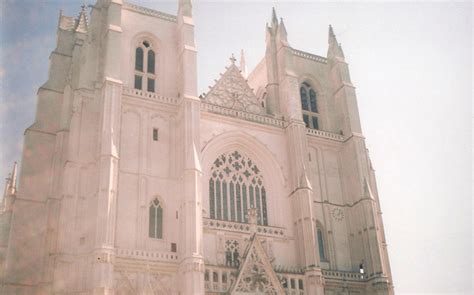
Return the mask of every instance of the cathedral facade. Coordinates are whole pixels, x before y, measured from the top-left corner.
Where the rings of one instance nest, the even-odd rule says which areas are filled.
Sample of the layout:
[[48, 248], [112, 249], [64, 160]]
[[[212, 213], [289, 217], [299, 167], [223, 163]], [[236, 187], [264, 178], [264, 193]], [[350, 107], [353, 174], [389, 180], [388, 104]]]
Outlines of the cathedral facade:
[[77, 18], [60, 15], [57, 31], [57, 45], [51, 54], [48, 81], [39, 88], [35, 123], [26, 129], [20, 173], [17, 177], [16, 166], [7, 181], [0, 219], [0, 269], [2, 294], [299, 294], [394, 294], [374, 172], [361, 129], [356, 97], [342, 49], [330, 26], [327, 57], [300, 51], [289, 44], [283, 20], [278, 20], [274, 11], [266, 29], [266, 51], [258, 65], [247, 74], [243, 53], [238, 61], [232, 56], [223, 73], [207, 93], [198, 96], [195, 40], [191, 0], [180, 0], [176, 16], [117, 0], [98, 0], [88, 13], [85, 6]]

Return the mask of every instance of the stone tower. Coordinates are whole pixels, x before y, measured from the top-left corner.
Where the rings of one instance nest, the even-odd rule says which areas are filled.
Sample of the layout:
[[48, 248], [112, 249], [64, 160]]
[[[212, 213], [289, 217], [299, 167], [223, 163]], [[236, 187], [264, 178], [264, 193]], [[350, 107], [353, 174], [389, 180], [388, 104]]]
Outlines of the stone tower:
[[77, 17], [59, 16], [56, 47], [51, 55], [48, 80], [39, 90], [35, 122], [25, 132], [25, 143], [17, 187], [16, 165], [7, 181], [1, 215], [0, 256], [1, 292], [5, 294], [207, 294], [394, 294], [374, 173], [361, 129], [355, 93], [341, 46], [330, 26], [327, 58], [291, 48], [283, 20], [278, 20], [275, 10], [266, 29], [266, 49], [264, 57], [248, 75], [243, 50], [238, 64], [233, 56], [219, 79], [203, 95], [197, 96], [197, 52], [194, 35], [193, 8], [190, 0], [179, 0], [177, 16], [116, 0], [98, 0], [89, 12], [84, 6]]

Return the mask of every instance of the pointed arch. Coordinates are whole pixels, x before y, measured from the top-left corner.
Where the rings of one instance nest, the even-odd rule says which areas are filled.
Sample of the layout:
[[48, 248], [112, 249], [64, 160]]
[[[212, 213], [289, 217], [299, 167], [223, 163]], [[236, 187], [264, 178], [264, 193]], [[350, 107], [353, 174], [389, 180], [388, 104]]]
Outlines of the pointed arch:
[[[159, 39], [154, 35], [148, 32], [141, 32], [133, 36], [131, 46], [132, 44], [131, 55], [135, 53], [135, 60], [134, 69], [130, 69], [131, 73], [133, 73], [133, 82], [132, 84], [135, 89], [151, 92], [156, 92], [162, 86], [159, 79], [160, 75], [160, 65], [163, 63], [159, 60], [163, 58], [163, 46]], [[127, 64], [126, 67], [130, 67]]]
[[[262, 174], [256, 163], [245, 154], [235, 149], [233, 152], [227, 152], [222, 154], [217, 157], [212, 166], [209, 181], [209, 201], [210, 215], [211, 219], [234, 220], [237, 215], [237, 221], [247, 223], [248, 219], [247, 212], [249, 208], [256, 208], [258, 216], [257, 223], [261, 225], [267, 225], [266, 198], [260, 199], [260, 190], [265, 191], [265, 181]], [[234, 202], [234, 183], [236, 183], [237, 203]], [[256, 204], [253, 199], [254, 187], [256, 196]], [[218, 209], [213, 210], [214, 206]]]
[[[243, 182], [232, 180], [232, 188], [229, 181], [226, 182], [228, 187], [226, 191], [228, 204], [228, 208], [232, 210], [232, 206], [235, 206], [235, 211], [231, 211], [228, 215], [230, 220], [240, 222], [246, 222], [246, 209], [252, 205], [260, 210], [260, 223], [263, 225], [271, 224], [273, 226], [284, 225], [285, 219], [280, 212], [284, 208], [286, 200], [284, 191], [287, 189], [286, 179], [282, 169], [274, 154], [262, 143], [257, 139], [243, 131], [231, 131], [219, 135], [212, 138], [212, 140], [206, 143], [201, 152], [202, 158], [203, 179], [205, 183], [203, 187], [203, 194], [205, 206], [209, 205], [208, 211], [210, 218], [216, 218], [217, 214], [211, 212], [216, 203], [215, 194], [208, 191], [211, 187], [207, 184], [212, 175], [211, 169], [215, 161], [220, 155], [237, 151], [245, 155], [255, 163], [265, 184], [246, 182], [244, 187]], [[258, 189], [259, 199], [256, 198], [256, 190]], [[257, 200], [260, 202], [257, 207]]]
[[316, 235], [318, 251], [320, 259], [320, 261], [325, 262], [329, 261], [328, 256], [327, 237], [326, 232], [322, 224], [318, 221], [316, 221]]
[[[322, 129], [325, 125], [326, 120], [327, 122], [326, 101], [326, 90], [316, 77], [311, 74], [307, 73], [300, 76], [298, 80], [300, 92], [300, 96], [302, 105], [303, 119], [307, 127], [313, 129]], [[303, 103], [303, 91], [306, 95], [306, 107]]]
[[163, 237], [163, 203], [157, 196], [150, 201], [149, 206], [149, 238], [162, 239]]

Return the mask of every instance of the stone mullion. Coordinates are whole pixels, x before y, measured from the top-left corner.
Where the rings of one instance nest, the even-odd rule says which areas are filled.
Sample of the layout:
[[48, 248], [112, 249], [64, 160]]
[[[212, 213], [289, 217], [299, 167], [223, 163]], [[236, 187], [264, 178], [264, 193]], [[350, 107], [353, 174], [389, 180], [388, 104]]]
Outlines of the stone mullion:
[[263, 224], [262, 219], [262, 214], [261, 210], [262, 208], [261, 203], [260, 190], [258, 186], [256, 186], [255, 189], [255, 197], [257, 212], [257, 220], [259, 225], [261, 225]]
[[242, 208], [243, 222], [246, 223], [247, 223], [248, 219], [247, 214], [246, 215], [248, 209], [248, 205], [247, 192], [248, 192], [247, 187], [249, 185], [243, 184], [242, 187]]
[[230, 216], [231, 221], [235, 221], [236, 219], [236, 212], [235, 195], [235, 191], [234, 184], [232, 180], [230, 180], [229, 184], [229, 188], [230, 208], [231, 218]]

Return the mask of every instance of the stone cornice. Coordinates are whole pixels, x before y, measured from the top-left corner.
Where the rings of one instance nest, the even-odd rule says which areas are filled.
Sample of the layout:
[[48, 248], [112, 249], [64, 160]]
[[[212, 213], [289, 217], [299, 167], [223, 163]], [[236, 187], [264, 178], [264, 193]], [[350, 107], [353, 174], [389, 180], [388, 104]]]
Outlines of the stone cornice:
[[168, 21], [173, 22], [177, 22], [177, 17], [174, 15], [169, 14], [151, 9], [133, 4], [132, 3], [124, 2], [122, 8], [123, 6], [123, 9], [150, 16], [162, 19]]
[[299, 50], [292, 48], [291, 47], [291, 51], [294, 56], [296, 56], [309, 60], [317, 62], [323, 64], [327, 64], [327, 58], [313, 54]]

